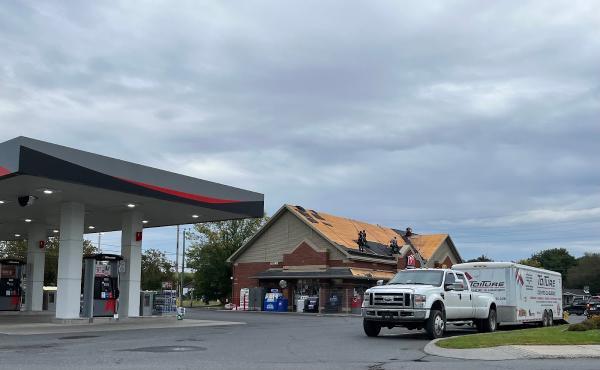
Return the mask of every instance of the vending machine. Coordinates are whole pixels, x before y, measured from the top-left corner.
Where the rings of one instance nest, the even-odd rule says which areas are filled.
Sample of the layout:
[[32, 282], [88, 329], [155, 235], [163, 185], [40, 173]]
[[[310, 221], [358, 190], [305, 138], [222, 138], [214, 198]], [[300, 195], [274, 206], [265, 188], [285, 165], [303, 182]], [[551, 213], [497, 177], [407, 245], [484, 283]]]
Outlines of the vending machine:
[[22, 281], [25, 264], [25, 262], [21, 260], [12, 258], [8, 258], [4, 259], [0, 259], [0, 311], [20, 311], [21, 307], [23, 289], [21, 285]]
[[119, 275], [122, 268], [122, 256], [111, 254], [96, 254], [84, 257], [83, 300], [82, 315], [85, 317], [113, 317], [117, 314], [119, 293]]
[[273, 312], [278, 310], [278, 301], [282, 299], [283, 297], [282, 293], [278, 292], [278, 290], [276, 289], [272, 289], [270, 293], [266, 293], [265, 296], [263, 307], [263, 311], [273, 311]]

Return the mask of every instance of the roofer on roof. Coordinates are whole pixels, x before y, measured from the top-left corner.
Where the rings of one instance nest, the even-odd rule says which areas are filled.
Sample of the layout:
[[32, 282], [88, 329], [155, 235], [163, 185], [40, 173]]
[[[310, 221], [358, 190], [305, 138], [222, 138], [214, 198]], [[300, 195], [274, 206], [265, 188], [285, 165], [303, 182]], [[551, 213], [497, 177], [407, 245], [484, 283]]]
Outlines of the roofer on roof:
[[392, 254], [397, 254], [399, 253], [399, 249], [397, 239], [395, 236], [394, 238], [390, 240], [390, 247]]

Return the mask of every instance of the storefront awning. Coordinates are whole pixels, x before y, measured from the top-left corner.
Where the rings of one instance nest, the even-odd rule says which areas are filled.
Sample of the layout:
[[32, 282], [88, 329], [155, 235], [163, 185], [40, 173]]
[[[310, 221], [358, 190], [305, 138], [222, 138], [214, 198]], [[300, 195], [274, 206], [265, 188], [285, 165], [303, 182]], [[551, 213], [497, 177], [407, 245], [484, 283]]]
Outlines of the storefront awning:
[[252, 278], [264, 280], [271, 279], [313, 279], [320, 278], [325, 279], [336, 278], [362, 280], [390, 280], [395, 274], [394, 272], [386, 271], [357, 268], [327, 268], [329, 269], [315, 270], [305, 270], [301, 271], [297, 270], [271, 269], [259, 273], [252, 277]]

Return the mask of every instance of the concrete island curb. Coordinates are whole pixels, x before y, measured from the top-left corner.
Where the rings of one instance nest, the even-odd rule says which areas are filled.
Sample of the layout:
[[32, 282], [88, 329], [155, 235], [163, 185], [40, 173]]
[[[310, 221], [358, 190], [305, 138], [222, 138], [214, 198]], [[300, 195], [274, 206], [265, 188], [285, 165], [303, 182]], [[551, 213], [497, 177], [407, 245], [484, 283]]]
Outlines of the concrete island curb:
[[442, 348], [436, 345], [438, 341], [446, 338], [440, 338], [429, 342], [424, 349], [425, 353], [436, 356], [460, 359], [495, 361], [525, 359], [549, 359], [582, 358], [600, 358], [600, 345], [511, 345], [485, 348], [463, 349], [452, 349]]

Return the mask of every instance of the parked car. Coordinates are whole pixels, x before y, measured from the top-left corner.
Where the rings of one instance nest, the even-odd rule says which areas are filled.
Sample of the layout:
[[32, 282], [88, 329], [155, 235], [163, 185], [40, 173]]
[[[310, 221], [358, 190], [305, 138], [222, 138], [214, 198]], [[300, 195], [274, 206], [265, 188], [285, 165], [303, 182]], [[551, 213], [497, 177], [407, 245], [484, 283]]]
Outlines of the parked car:
[[589, 318], [596, 315], [600, 315], [600, 297], [593, 297], [588, 301], [587, 306], [586, 314], [588, 318]]
[[401, 326], [410, 329], [425, 329], [430, 338], [434, 339], [443, 336], [447, 322], [460, 323], [473, 322], [481, 332], [492, 332], [496, 330], [497, 315], [495, 298], [490, 294], [473, 292], [463, 272], [447, 269], [416, 269], [401, 271], [385, 285], [378, 281], [378, 286], [366, 290], [362, 306], [363, 328], [366, 335], [372, 337], [378, 336], [382, 327], [390, 328]]
[[569, 305], [564, 307], [564, 311], [568, 312], [571, 315], [584, 315], [587, 308], [587, 302], [584, 300], [576, 300], [571, 304]]

